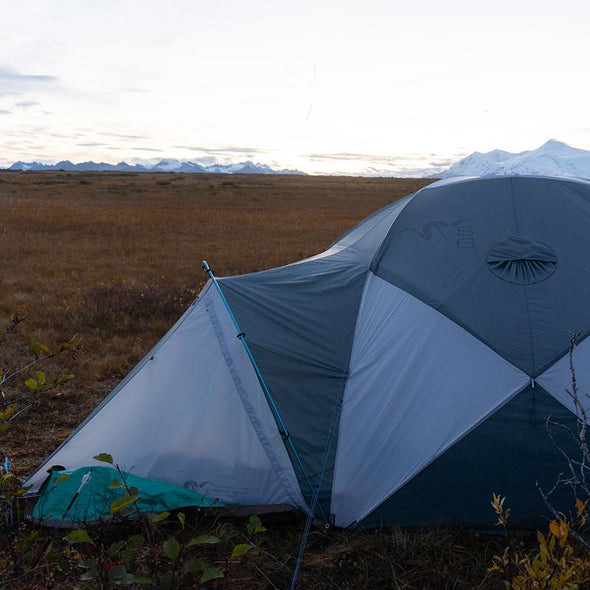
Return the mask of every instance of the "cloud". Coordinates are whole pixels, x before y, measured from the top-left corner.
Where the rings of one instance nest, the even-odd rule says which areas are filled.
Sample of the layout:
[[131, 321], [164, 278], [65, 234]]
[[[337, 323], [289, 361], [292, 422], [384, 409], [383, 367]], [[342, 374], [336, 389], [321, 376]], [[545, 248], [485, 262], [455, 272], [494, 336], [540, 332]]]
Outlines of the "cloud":
[[[378, 176], [421, 177], [425, 175], [434, 175], [447, 167], [454, 162], [455, 158], [427, 153], [410, 153], [402, 155], [394, 155], [372, 154], [353, 152], [336, 152], [332, 153], [312, 153], [305, 156], [311, 162], [315, 162], [317, 167], [332, 168], [330, 174], [336, 174], [366, 176]], [[335, 165], [339, 168], [346, 167], [340, 171], [334, 170]]]
[[174, 148], [201, 152], [216, 155], [225, 155], [238, 153], [241, 154], [261, 154], [266, 153], [266, 150], [262, 150], [257, 148], [233, 146], [218, 148], [212, 148], [196, 146], [176, 145]]
[[200, 157], [195, 159], [195, 162], [200, 164], [201, 165], [214, 165], [219, 163], [217, 158], [212, 156], [203, 156], [205, 157]]
[[38, 105], [39, 103], [35, 101], [31, 100], [24, 100], [16, 103], [15, 102], [15, 106], [23, 108], [27, 108]]
[[163, 150], [159, 148], [141, 147], [135, 147], [131, 149], [143, 151], [162, 152]]
[[11, 113], [11, 111], [0, 109], [0, 115], [6, 115]]
[[105, 136], [118, 138], [129, 139], [147, 139], [147, 137], [146, 136], [134, 135], [122, 134], [105, 132], [101, 132], [98, 134]]
[[325, 160], [346, 161], [354, 161], [365, 162], [374, 166], [378, 165], [382, 166], [385, 165], [397, 169], [403, 169], [404, 165], [409, 170], [418, 170], [420, 166], [430, 167], [435, 166], [447, 166], [454, 162], [457, 158], [439, 158], [433, 161], [433, 154], [414, 154], [385, 156], [383, 155], [341, 152], [339, 153], [314, 153], [307, 156], [310, 160], [319, 161]]
[[358, 160], [371, 162], [380, 161], [384, 162], [392, 160], [392, 158], [376, 155], [363, 154], [355, 153], [342, 152], [338, 153], [315, 153], [307, 155], [308, 158], [312, 160], [334, 160], [343, 161]]
[[317, 160], [359, 161], [372, 162], [372, 163], [377, 162], [384, 164], [393, 164], [394, 162], [405, 161], [425, 161], [433, 156], [426, 154], [410, 154], [401, 156], [368, 154], [349, 152], [339, 152], [337, 153], [315, 153], [307, 155], [308, 159]]
[[54, 89], [59, 81], [58, 77], [47, 75], [26, 75], [13, 72], [6, 70], [0, 69], [0, 96], [18, 95], [33, 91], [48, 90]]

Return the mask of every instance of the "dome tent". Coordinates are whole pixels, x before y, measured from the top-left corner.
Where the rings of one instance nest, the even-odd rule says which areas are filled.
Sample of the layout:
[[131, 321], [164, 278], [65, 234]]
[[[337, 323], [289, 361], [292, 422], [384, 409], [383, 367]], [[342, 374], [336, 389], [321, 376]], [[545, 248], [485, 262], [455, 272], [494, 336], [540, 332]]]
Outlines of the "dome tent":
[[[210, 280], [194, 303], [153, 350], [33, 475], [28, 483], [37, 491], [55, 463], [73, 469], [94, 465], [93, 456], [106, 450], [123, 468], [140, 477], [187, 488], [230, 504], [251, 505], [287, 503], [306, 511], [315, 484], [319, 481], [319, 507], [339, 526], [459, 522], [477, 528], [491, 528], [496, 518], [488, 504], [493, 491], [509, 496], [513, 526], [537, 527], [545, 510], [535, 482], [549, 489], [566, 466], [546, 431], [546, 417], [567, 425], [576, 420], [569, 395], [568, 347], [572, 331], [583, 334], [575, 357], [579, 384], [590, 383], [590, 345], [583, 338], [590, 330], [590, 306], [585, 295], [590, 283], [590, 183], [571, 179], [539, 177], [491, 177], [437, 182], [371, 215], [317, 256], [276, 269], [219, 279], [220, 289], [247, 340], [256, 363], [252, 365], [221, 296]], [[266, 383], [289, 435], [287, 440], [263, 391]], [[554, 438], [568, 453], [576, 450], [560, 428]]]

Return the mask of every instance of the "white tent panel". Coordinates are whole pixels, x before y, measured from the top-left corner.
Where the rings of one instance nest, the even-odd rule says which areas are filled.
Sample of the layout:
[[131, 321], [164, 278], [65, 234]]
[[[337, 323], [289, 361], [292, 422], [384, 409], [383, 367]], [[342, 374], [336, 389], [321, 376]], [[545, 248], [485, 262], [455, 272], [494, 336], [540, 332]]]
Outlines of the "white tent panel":
[[187, 487], [205, 495], [244, 505], [287, 503], [301, 507], [305, 506], [290, 460], [258, 381], [242, 344], [216, 290], [209, 285], [196, 303], [122, 385], [38, 471], [29, 481], [37, 488], [46, 476], [46, 468], [59, 463], [69, 469], [95, 464], [92, 457], [101, 452], [109, 452], [123, 469], [136, 475]]
[[[572, 374], [570, 368], [570, 357], [568, 353], [543, 373], [536, 380], [543, 388], [572, 412], [577, 413], [572, 397], [568, 392], [572, 392]], [[572, 360], [575, 373], [579, 399], [586, 412], [590, 413], [590, 372], [590, 338], [586, 338], [574, 348]], [[590, 423], [590, 414], [587, 419]]]
[[343, 399], [333, 488], [332, 507], [338, 525], [347, 526], [364, 518], [400, 487], [528, 384], [528, 377], [454, 322], [414, 297], [370, 273], [362, 299], [351, 357], [350, 374]]

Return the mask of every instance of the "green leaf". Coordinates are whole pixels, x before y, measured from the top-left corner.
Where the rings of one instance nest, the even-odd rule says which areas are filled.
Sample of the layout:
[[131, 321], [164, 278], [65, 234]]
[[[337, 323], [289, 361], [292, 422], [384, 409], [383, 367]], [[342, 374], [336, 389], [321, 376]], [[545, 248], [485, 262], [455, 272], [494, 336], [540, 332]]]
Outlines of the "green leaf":
[[38, 542], [42, 539], [40, 531], [33, 531], [24, 538], [21, 544], [20, 549], [21, 555], [28, 550]]
[[84, 569], [87, 569], [96, 568], [98, 564], [96, 559], [84, 559], [86, 560], [82, 560], [77, 563], [77, 567]]
[[39, 385], [44, 385], [46, 382], [46, 376], [44, 372], [42, 371], [37, 371], [36, 375], [37, 377], [37, 381]]
[[80, 576], [80, 580], [93, 580], [98, 579], [98, 569], [96, 568], [92, 568], [85, 572]]
[[36, 391], [38, 388], [38, 384], [36, 380], [32, 378], [29, 379], [24, 382], [25, 386], [29, 388], [30, 391]]
[[18, 409], [18, 404], [14, 403], [12, 403], [2, 412], [0, 412], [0, 420], [7, 420], [12, 416], [15, 414]]
[[203, 569], [203, 574], [200, 579], [200, 583], [205, 583], [210, 580], [215, 579], [224, 578], [224, 573], [220, 570], [214, 567], [204, 566]]
[[113, 463], [113, 456], [108, 453], [102, 452], [92, 458], [97, 461], [108, 463], [112, 465]]
[[129, 585], [133, 583], [135, 577], [127, 571], [124, 565], [116, 565], [108, 571], [109, 578], [117, 584]]
[[195, 558], [192, 558], [184, 561], [184, 567], [191, 575], [195, 576], [199, 573], [204, 569], [204, 564]]
[[66, 382], [75, 378], [75, 374], [68, 374], [61, 376], [56, 380], [55, 385], [58, 386]]
[[93, 543], [92, 539], [89, 537], [88, 532], [84, 529], [75, 529], [66, 535], [65, 539], [71, 544], [84, 543]]
[[164, 552], [170, 561], [174, 561], [178, 558], [180, 551], [180, 545], [178, 541], [173, 537], [168, 538], [163, 544], [163, 548]]
[[252, 549], [252, 545], [248, 544], [239, 544], [235, 546], [234, 547], [231, 555], [231, 559], [234, 559], [242, 557]]
[[151, 522], [156, 523], [158, 523], [164, 520], [169, 516], [170, 516], [170, 512], [168, 511], [164, 511], [156, 515], [154, 515], [150, 518]]
[[68, 342], [60, 343], [58, 348], [58, 352], [62, 352], [70, 350], [74, 352], [77, 348], [77, 344], [78, 344], [80, 339], [79, 334], [75, 334]]
[[185, 527], [185, 522], [186, 520], [185, 515], [183, 512], [179, 512], [177, 515], [177, 517], [181, 525], [182, 529], [186, 528]]
[[208, 534], [204, 534], [192, 539], [188, 544], [189, 548], [191, 546], [209, 544], [215, 544], [220, 542], [220, 539], [218, 537]]
[[139, 498], [138, 494], [133, 496], [123, 496], [114, 500], [111, 505], [109, 512], [111, 516], [134, 503]]
[[15, 495], [18, 497], [22, 496], [23, 495], [34, 486], [32, 484], [27, 486], [19, 488], [17, 491]]
[[115, 565], [109, 568], [109, 576], [113, 579], [119, 580], [124, 577], [127, 573], [126, 568], [122, 565]]
[[137, 535], [132, 535], [127, 541], [127, 543], [130, 549], [136, 550], [142, 547], [145, 543], [145, 538], [144, 536], [140, 534], [135, 534]]
[[117, 489], [124, 488], [124, 487], [123, 483], [122, 483], [116, 479], [113, 479], [110, 484], [108, 489]]
[[254, 534], [266, 531], [266, 529], [263, 525], [259, 517], [254, 515], [249, 518], [249, 522], [247, 525], [247, 531], [248, 535], [254, 535]]
[[35, 340], [31, 340], [29, 344], [30, 352], [36, 356], [38, 356], [42, 353], [49, 354], [51, 353], [50, 349], [46, 346]]

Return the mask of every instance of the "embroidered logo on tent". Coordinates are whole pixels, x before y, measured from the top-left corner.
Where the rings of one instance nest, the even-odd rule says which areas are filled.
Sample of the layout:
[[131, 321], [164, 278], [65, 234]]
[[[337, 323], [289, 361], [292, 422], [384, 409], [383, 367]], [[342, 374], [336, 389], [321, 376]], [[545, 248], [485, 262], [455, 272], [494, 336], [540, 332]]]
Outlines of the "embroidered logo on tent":
[[429, 242], [434, 242], [438, 239], [442, 238], [446, 241], [455, 241], [456, 248], [463, 249], [473, 249], [475, 246], [474, 232], [473, 227], [467, 219], [462, 218], [450, 223], [439, 220], [434, 220], [427, 223], [423, 226], [422, 231], [410, 228], [402, 229], [398, 233], [410, 232], [418, 235], [425, 240]]
[[501, 279], [507, 282], [524, 285], [530, 285], [544, 281], [554, 273], [557, 267], [557, 255], [549, 245], [539, 240], [532, 240], [522, 237], [509, 237], [491, 246], [487, 254], [486, 261], [491, 272]]

